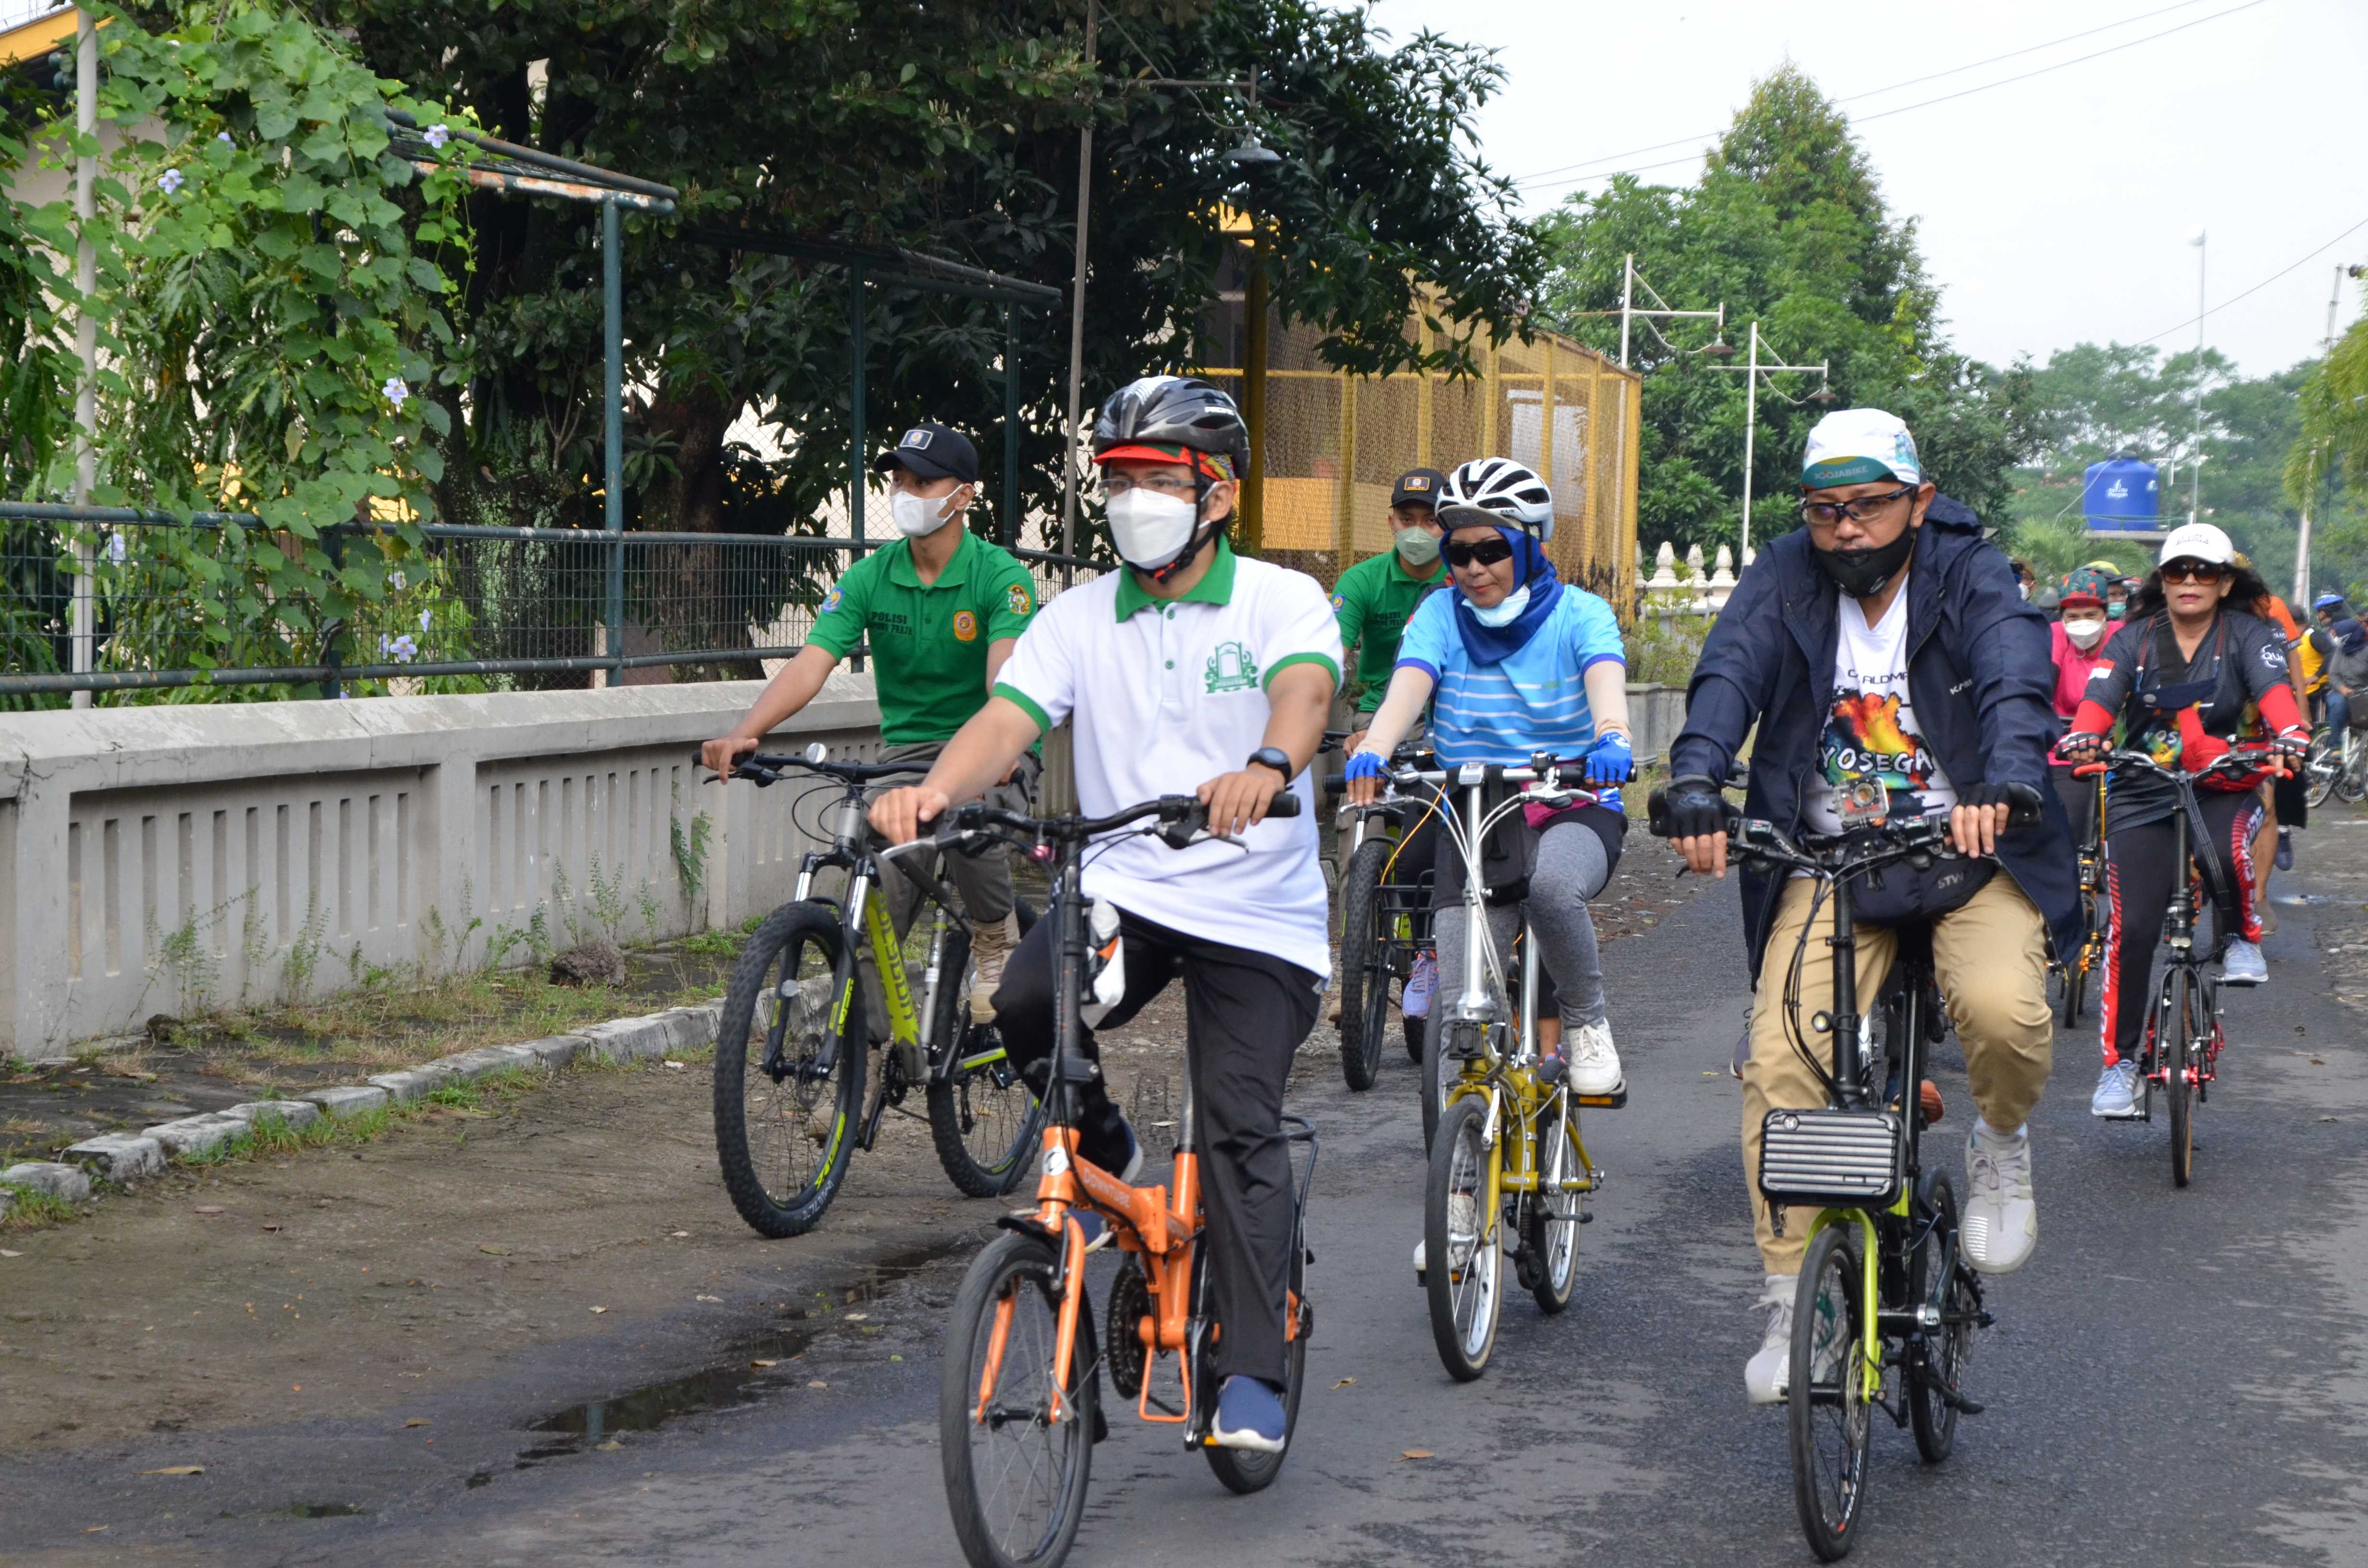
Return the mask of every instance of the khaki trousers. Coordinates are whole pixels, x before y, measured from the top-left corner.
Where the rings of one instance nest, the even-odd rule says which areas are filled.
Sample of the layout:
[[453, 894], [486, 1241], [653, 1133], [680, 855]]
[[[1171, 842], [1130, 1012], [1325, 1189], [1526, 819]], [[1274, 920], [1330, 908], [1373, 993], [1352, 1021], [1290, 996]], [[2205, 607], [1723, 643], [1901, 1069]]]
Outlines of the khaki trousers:
[[[1978, 1112], [1993, 1128], [2010, 1131], [2022, 1125], [2041, 1094], [2051, 1068], [2054, 1019], [2048, 998], [2044, 917], [2011, 878], [2000, 870], [1964, 905], [1933, 921], [1932, 947], [1936, 973], [1966, 1058], [1971, 1089]], [[1749, 1025], [1750, 1056], [1745, 1071], [1742, 1137], [1745, 1174], [1766, 1275], [1797, 1275], [1805, 1246], [1809, 1212], [1790, 1210], [1784, 1233], [1778, 1236], [1758, 1183], [1761, 1125], [1769, 1109], [1819, 1108], [1828, 1103], [1821, 1084], [1787, 1040], [1782, 1013], [1786, 979], [1811, 902], [1812, 881], [1794, 878], [1782, 890], [1768, 940]], [[1809, 1030], [1806, 1020], [1832, 1006], [1831, 902], [1825, 902], [1809, 939], [1799, 981], [1801, 1032], [1811, 1051], [1830, 1053], [1830, 1039]], [[1886, 978], [1897, 944], [1890, 928], [1861, 925], [1856, 927], [1857, 976], [1861, 1006], [1872, 998]]]

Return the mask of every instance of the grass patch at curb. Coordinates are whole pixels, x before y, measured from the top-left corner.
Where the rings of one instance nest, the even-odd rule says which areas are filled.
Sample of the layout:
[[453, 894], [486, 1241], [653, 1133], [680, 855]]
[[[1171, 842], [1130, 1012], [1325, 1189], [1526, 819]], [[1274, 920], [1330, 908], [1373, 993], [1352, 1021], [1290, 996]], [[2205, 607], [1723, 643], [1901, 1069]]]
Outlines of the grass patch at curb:
[[446, 1085], [414, 1101], [402, 1104], [388, 1102], [341, 1119], [323, 1115], [302, 1128], [273, 1113], [259, 1117], [248, 1131], [238, 1133], [204, 1152], [175, 1160], [175, 1165], [196, 1167], [218, 1166], [267, 1155], [291, 1154], [310, 1149], [371, 1142], [400, 1125], [447, 1110], [479, 1115], [492, 1114], [545, 1080], [546, 1074], [532, 1068], [514, 1068], [472, 1082]]
[[28, 1188], [11, 1187], [4, 1189], [11, 1196], [11, 1201], [0, 1214], [0, 1233], [42, 1230], [65, 1222], [78, 1217], [78, 1211], [74, 1206], [47, 1193]]

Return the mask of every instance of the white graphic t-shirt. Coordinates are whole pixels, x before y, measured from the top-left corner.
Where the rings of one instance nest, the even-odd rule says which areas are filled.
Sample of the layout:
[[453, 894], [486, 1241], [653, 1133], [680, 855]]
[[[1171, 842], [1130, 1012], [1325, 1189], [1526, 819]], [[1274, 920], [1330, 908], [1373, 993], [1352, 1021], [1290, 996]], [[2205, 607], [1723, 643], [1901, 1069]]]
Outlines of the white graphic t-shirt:
[[1930, 814], [1956, 804], [1955, 789], [1917, 728], [1907, 673], [1907, 595], [1905, 578], [1878, 622], [1870, 628], [1859, 602], [1845, 594], [1839, 603], [1834, 700], [1822, 737], [1817, 767], [1810, 776], [1804, 800], [1804, 820], [1812, 831], [1831, 835], [1843, 829], [1836, 806], [1836, 789], [1862, 778], [1878, 778], [1892, 795], [1891, 815]]

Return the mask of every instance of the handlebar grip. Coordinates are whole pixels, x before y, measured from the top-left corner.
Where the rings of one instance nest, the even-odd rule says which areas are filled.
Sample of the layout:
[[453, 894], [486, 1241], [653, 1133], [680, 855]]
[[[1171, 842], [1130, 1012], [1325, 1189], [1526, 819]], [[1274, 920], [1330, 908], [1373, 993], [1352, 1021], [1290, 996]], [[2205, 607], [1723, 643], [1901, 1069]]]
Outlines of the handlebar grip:
[[1277, 793], [1270, 801], [1267, 809], [1266, 815], [1269, 819], [1296, 817], [1302, 814], [1302, 801], [1296, 794], [1287, 789]]
[[2034, 825], [2041, 818], [2043, 808], [2042, 798], [2034, 787], [2019, 782], [2006, 785], [2005, 790], [2009, 810], [2007, 826], [2010, 830]]
[[2109, 771], [2111, 764], [2101, 761], [2077, 765], [2072, 769], [2073, 776], [2077, 778], [2090, 778]]

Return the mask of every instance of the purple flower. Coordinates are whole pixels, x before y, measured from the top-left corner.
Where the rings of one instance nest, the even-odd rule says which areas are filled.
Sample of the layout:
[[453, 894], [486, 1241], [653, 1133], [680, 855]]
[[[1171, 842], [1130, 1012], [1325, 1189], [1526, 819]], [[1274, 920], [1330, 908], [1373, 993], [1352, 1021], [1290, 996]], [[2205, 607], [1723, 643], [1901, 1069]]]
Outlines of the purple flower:
[[226, 143], [234, 144], [233, 137], [227, 131], [217, 131], [216, 140]]
[[117, 532], [109, 535], [107, 547], [107, 551], [109, 561], [117, 566], [124, 565], [128, 556], [128, 543], [123, 534]]
[[168, 197], [176, 193], [186, 182], [182, 172], [176, 167], [169, 167], [158, 177], [157, 185]]
[[420, 613], [419, 620], [422, 632], [424, 633], [430, 630], [432, 621], [432, 611], [425, 608]]
[[382, 635], [380, 640], [381, 653], [397, 663], [411, 663], [417, 652], [416, 644], [411, 635], [404, 634], [390, 638]]
[[401, 378], [390, 376], [381, 389], [383, 396], [399, 411], [403, 404], [411, 395], [410, 390]]
[[429, 128], [424, 134], [424, 139], [431, 148], [440, 150], [450, 139], [450, 131], [447, 125], [439, 123]]
[[407, 585], [405, 574], [398, 568], [391, 574], [390, 580], [393, 589], [398, 593], [403, 592]]

